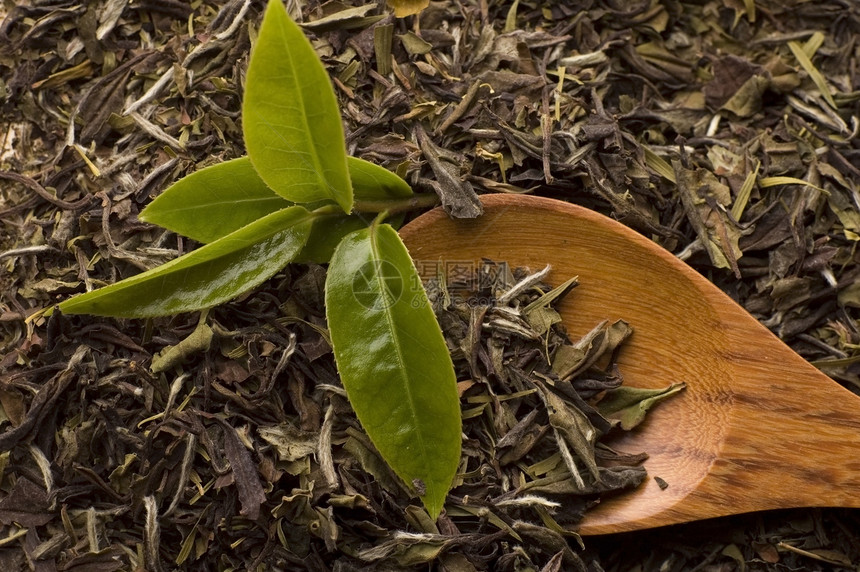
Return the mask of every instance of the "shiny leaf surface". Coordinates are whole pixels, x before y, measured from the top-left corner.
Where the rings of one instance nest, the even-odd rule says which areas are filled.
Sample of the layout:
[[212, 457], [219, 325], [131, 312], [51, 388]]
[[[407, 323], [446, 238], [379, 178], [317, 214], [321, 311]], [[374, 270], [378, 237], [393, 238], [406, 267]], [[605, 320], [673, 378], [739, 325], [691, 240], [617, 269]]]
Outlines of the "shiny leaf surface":
[[248, 68], [243, 107], [243, 133], [250, 158], [259, 175], [274, 192], [288, 200], [301, 203], [330, 199], [339, 204], [347, 214], [352, 209], [353, 193], [348, 173], [343, 129], [336, 98], [327, 74], [311, 45], [299, 27], [289, 17], [281, 1], [271, 1], [268, 5], [256, 44], [253, 49]]
[[201, 169], [177, 181], [151, 202], [139, 215], [140, 220], [158, 225], [203, 243], [209, 243], [237, 230], [258, 219], [292, 204], [273, 192], [258, 175], [247, 156]]
[[461, 422], [455, 375], [447, 347], [409, 255], [396, 232], [388, 225], [374, 225], [346, 236], [336, 250], [331, 262], [326, 287], [326, 310], [333, 347], [341, 378], [351, 403], [366, 432], [385, 460], [405, 483], [418, 493], [432, 517], [438, 516], [458, 466], [461, 440]]
[[[264, 216], [293, 204], [274, 193], [258, 175], [248, 156], [204, 168], [177, 181], [149, 204], [139, 215], [140, 220], [158, 225], [203, 243], [212, 242]], [[356, 199], [365, 200], [383, 200], [410, 196], [413, 190], [402, 178], [384, 168], [358, 158], [348, 157], [348, 165]], [[313, 232], [304, 251], [297, 261], [314, 262], [327, 262], [340, 239], [347, 234], [367, 226], [366, 217], [355, 215], [347, 216], [341, 213], [339, 217], [326, 216], [316, 219]]]
[[313, 217], [305, 208], [294, 206], [268, 215], [222, 238], [156, 268], [100, 289], [77, 296], [59, 304], [61, 311], [68, 314], [84, 313], [120, 317], [148, 317], [197, 310], [219, 304], [253, 288], [276, 273], [299, 254], [309, 235]]
[[336, 247], [345, 236], [351, 233], [368, 227], [371, 221], [360, 215], [349, 215], [341, 214], [331, 214], [315, 217], [308, 242], [294, 261], [300, 263], [314, 263], [321, 264], [328, 263], [331, 259]]
[[[407, 197], [413, 194], [411, 187], [401, 178], [383, 167], [355, 157], [348, 157], [348, 166], [356, 200], [371, 201]], [[366, 228], [371, 221], [366, 215], [356, 214], [348, 216], [342, 214], [338, 216], [327, 216], [316, 218], [308, 243], [296, 261], [322, 263], [330, 261], [335, 248], [344, 236], [354, 231]], [[399, 226], [402, 217], [396, 217], [392, 222]]]

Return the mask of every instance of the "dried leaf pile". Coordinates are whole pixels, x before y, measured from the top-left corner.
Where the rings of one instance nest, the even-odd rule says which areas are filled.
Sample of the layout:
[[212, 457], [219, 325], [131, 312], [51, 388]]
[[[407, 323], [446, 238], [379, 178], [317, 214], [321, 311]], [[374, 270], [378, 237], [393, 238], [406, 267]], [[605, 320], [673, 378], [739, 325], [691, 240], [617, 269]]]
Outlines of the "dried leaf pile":
[[[572, 528], [601, 496], [637, 487], [647, 475], [640, 464], [648, 454], [619, 453], [601, 442], [612, 429], [630, 430], [640, 424], [649, 408], [684, 389], [682, 382], [663, 389], [648, 390], [622, 386], [622, 379], [613, 359], [633, 329], [623, 320], [599, 323], [574, 344], [567, 338], [553, 305], [579, 283], [573, 278], [551, 290], [541, 281], [549, 269], [530, 275], [519, 269], [512, 273], [506, 264], [489, 263], [465, 282], [443, 280], [430, 284], [431, 295], [458, 373], [464, 422], [464, 457], [447, 512], [459, 535], [475, 527], [476, 522], [457, 518], [475, 516], [508, 533], [510, 548], [500, 547], [493, 561], [475, 562], [475, 555], [467, 555], [472, 564], [481, 564], [492, 570], [539, 569], [556, 559], [564, 569], [585, 569], [583, 561], [569, 548], [563, 548], [565, 537], [579, 540]], [[475, 540], [480, 552], [486, 551], [481, 541]]]
[[[351, 535], [387, 539], [385, 531], [403, 525], [417, 555], [432, 552], [441, 542], [420, 515], [396, 508], [399, 493], [374, 497], [365, 471], [375, 459], [358, 430], [342, 425], [346, 406], [328, 358], [319, 300], [320, 268], [295, 267], [246, 298], [213, 310], [204, 321], [195, 315], [143, 322], [78, 318], [29, 323], [24, 318], [61, 298], [148, 269], [196, 246], [138, 221], [137, 212], [169, 183], [200, 167], [244, 154], [239, 127], [244, 70], [264, 3], [259, 0], [107, 0], [96, 2], [2, 0], [0, 15], [0, 569], [70, 570], [275, 568], [333, 570], [328, 549]], [[804, 356], [852, 389], [860, 388], [860, 253], [860, 144], [858, 140], [860, 4], [842, 0], [720, 0], [434, 1], [419, 15], [396, 20], [382, 3], [305, 1], [287, 3], [313, 39], [339, 93], [351, 153], [402, 173], [417, 191], [437, 193], [452, 216], [479, 215], [478, 192], [528, 192], [572, 201], [614, 216], [674, 252], [705, 274]], [[592, 541], [584, 559], [592, 570], [706, 570], [829, 569], [860, 564], [860, 524], [852, 510], [776, 513]], [[569, 548], [554, 536], [540, 549], [544, 570], [568, 569]], [[488, 520], [481, 530], [488, 563], [512, 537]], [[446, 569], [469, 570], [458, 556]], [[470, 404], [493, 412], [492, 400]], [[354, 531], [337, 523], [345, 513]], [[480, 385], [464, 395], [480, 397]]]

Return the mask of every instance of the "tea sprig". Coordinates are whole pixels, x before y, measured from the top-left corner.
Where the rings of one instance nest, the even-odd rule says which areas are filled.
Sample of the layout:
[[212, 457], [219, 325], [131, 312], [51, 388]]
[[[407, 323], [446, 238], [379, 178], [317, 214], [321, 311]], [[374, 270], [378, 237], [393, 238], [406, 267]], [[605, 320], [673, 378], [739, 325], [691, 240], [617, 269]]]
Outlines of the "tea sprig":
[[57, 305], [63, 313], [139, 318], [203, 310], [251, 290], [292, 262], [330, 262], [326, 290], [326, 313], [335, 357], [344, 387], [360, 422], [384, 459], [411, 490], [418, 494], [434, 519], [441, 511], [460, 459], [461, 421], [453, 364], [409, 254], [393, 227], [378, 220], [368, 226], [366, 213], [398, 212], [435, 203], [436, 197], [415, 196], [407, 183], [384, 168], [347, 155], [336, 96], [323, 66], [301, 29], [290, 19], [281, 1], [270, 1], [249, 63], [243, 107], [243, 134], [249, 155], [199, 170], [172, 185], [143, 210], [139, 218], [197, 240], [205, 245], [161, 266], [103, 288], [79, 295]]

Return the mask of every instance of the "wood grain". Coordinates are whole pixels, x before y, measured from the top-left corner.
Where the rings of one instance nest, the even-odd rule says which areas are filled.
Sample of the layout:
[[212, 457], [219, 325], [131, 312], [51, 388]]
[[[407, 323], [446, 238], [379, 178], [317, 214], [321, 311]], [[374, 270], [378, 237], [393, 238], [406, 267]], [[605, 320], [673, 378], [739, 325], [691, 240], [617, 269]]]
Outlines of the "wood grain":
[[559, 307], [572, 338], [576, 339], [601, 320], [619, 318], [629, 321], [636, 331], [619, 356], [620, 369], [627, 385], [658, 388], [677, 381], [688, 383], [686, 392], [654, 409], [641, 427], [613, 444], [621, 450], [650, 454], [645, 464], [650, 476], [659, 476], [670, 485], [663, 491], [651, 477], [636, 491], [608, 500], [589, 513], [579, 532], [583, 534], [615, 533], [757, 510], [809, 506], [860, 506], [860, 399], [812, 367], [707, 280], [653, 242], [609, 218], [568, 203], [529, 196], [484, 195], [485, 216], [472, 220], [451, 220], [439, 208], [421, 216], [400, 231], [414, 259], [426, 263], [491, 260], [539, 269], [552, 264], [551, 282], [558, 283], [577, 274], [581, 284]]

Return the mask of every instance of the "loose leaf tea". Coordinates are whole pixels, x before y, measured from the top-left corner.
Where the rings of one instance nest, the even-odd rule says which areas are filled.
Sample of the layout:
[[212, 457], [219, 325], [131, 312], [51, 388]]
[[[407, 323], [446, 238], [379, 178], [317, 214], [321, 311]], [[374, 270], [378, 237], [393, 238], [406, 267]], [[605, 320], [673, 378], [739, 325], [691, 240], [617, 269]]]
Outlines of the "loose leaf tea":
[[529, 513], [555, 533], [564, 534], [565, 525], [575, 524], [601, 495], [638, 487], [647, 474], [640, 464], [647, 454], [622, 454], [601, 443], [615, 431], [632, 429], [658, 400], [675, 394], [685, 386], [681, 382], [661, 391], [624, 387], [614, 357], [634, 330], [623, 321], [600, 323], [576, 341], [569, 339], [558, 319], [535, 318], [535, 312], [555, 312], [553, 305], [568, 295], [574, 295], [578, 281], [573, 277], [552, 290], [544, 283], [546, 271], [530, 274], [521, 269], [512, 272], [503, 264], [487, 262], [480, 268], [467, 267], [465, 276], [432, 278], [428, 289], [453, 357], [462, 393], [466, 464], [471, 470], [459, 476], [459, 484], [453, 490], [455, 513], [462, 516], [481, 507], [505, 520], [509, 510], [497, 507], [520, 507], [519, 517]]
[[[489, 511], [469, 505], [430, 528], [403, 507], [416, 508], [351, 416], [337, 383], [323, 324], [321, 266], [291, 266], [242, 299], [211, 310], [213, 344], [153, 379], [147, 367], [156, 351], [179, 344], [195, 330], [198, 314], [130, 321], [56, 315], [45, 324], [23, 321], [33, 310], [170, 260], [196, 246], [138, 221], [137, 214], [172, 181], [213, 162], [246, 154], [241, 113], [249, 51], [258, 37], [265, 2], [112, 2], [0, 2], [0, 373], [3, 563], [10, 570], [372, 569], [404, 569], [394, 558], [417, 560], [434, 552], [438, 560], [417, 570], [577, 570], [566, 545], [532, 527], [548, 503]], [[457, 156], [455, 176], [478, 192], [524, 192], [570, 200], [616, 218], [656, 240], [710, 278], [805, 357], [853, 389], [860, 387], [860, 223], [857, 196], [860, 140], [856, 135], [860, 11], [844, 0], [704, 0], [697, 2], [433, 2], [423, 13], [386, 24], [391, 12], [382, 2], [283, 2], [299, 19], [336, 84], [349, 152], [398, 172], [420, 191], [443, 190], [427, 157], [436, 147]], [[613, 572], [657, 568], [828, 570], [860, 564], [860, 544], [854, 511], [808, 509], [735, 517], [630, 535], [586, 538], [588, 569]], [[227, 432], [201, 413], [217, 413], [232, 425], [253, 460], [268, 498], [258, 521], [248, 526], [227, 458]], [[678, 134], [686, 137], [687, 173], [704, 167], [731, 189], [726, 205], [712, 186], [682, 205], [671, 161], [679, 157]], [[526, 415], [498, 443], [509, 460], [551, 430]], [[729, 262], [737, 227], [741, 277], [714, 264], [717, 247]], [[435, 147], [419, 143], [414, 130], [420, 124]], [[319, 467], [323, 459], [333, 459], [337, 480]], [[801, 63], [790, 44], [796, 42], [812, 65]], [[282, 435], [278, 449], [261, 436]], [[465, 403], [473, 416], [483, 403]]]
[[[436, 203], [436, 196], [412, 197], [411, 187], [399, 176], [366, 160], [348, 157], [336, 99], [328, 75], [302, 30], [291, 20], [280, 0], [269, 2], [249, 64], [243, 109], [248, 157], [206, 168], [173, 185], [141, 215], [143, 220], [163, 222], [166, 227], [208, 244], [164, 265], [59, 304], [66, 313], [90, 313], [118, 317], [151, 317], [205, 309], [250, 291], [292, 262], [327, 263], [337, 251], [341, 256], [329, 266], [332, 281], [326, 314], [344, 383], [363, 424], [384, 459], [425, 504], [434, 519], [440, 513], [460, 456], [460, 420], [450, 358], [404, 244], [392, 226], [380, 224], [388, 215]], [[159, 374], [181, 361], [168, 360], [151, 369]], [[326, 459], [326, 477], [334, 481], [332, 462]], [[395, 216], [390, 222], [400, 224], [403, 216]], [[194, 348], [208, 350], [209, 341]], [[389, 288], [399, 279], [397, 293]]]

